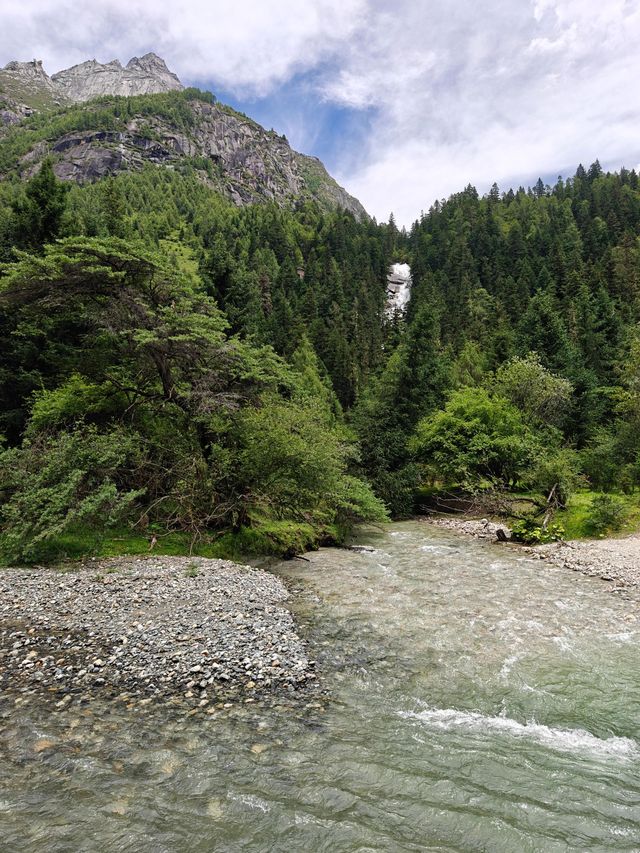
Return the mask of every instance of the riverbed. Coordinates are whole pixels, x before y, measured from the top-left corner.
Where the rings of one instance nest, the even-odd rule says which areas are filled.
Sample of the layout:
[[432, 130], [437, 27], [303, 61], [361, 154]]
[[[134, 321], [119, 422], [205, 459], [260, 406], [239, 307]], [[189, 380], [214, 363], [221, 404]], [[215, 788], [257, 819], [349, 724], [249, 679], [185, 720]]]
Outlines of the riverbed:
[[259, 705], [237, 702], [212, 714], [174, 714], [152, 707], [133, 712], [110, 703], [58, 712], [37, 705], [4, 710], [0, 740], [0, 831], [3, 851], [128, 851], [162, 853], [225, 851], [533, 851], [638, 850], [640, 846], [640, 625], [637, 601], [606, 595], [606, 582], [562, 570], [488, 542], [468, 539], [422, 522], [407, 522], [361, 536], [362, 551], [327, 549], [275, 567], [293, 592], [292, 607], [326, 692], [319, 696]]

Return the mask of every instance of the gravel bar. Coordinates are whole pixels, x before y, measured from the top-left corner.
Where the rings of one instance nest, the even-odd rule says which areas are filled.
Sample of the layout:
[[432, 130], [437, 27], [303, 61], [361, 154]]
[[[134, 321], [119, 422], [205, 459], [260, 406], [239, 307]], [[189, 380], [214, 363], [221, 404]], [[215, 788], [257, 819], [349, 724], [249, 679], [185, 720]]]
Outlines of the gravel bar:
[[531, 554], [566, 569], [573, 570], [592, 577], [596, 577], [611, 583], [611, 592], [640, 587], [640, 535], [634, 534], [626, 537], [594, 540], [572, 540], [543, 545], [528, 549]]
[[290, 612], [284, 606], [289, 594], [282, 580], [267, 572], [221, 560], [165, 556], [140, 559], [127, 557], [96, 561], [65, 571], [46, 568], [0, 570], [0, 697], [19, 703], [36, 694], [50, 696], [58, 709], [103, 695], [142, 705], [158, 700], [168, 700], [204, 709], [239, 695], [247, 703], [274, 693], [289, 694], [315, 682], [313, 667]]
[[[516, 547], [529, 556], [546, 561], [550, 564], [603, 580], [611, 583], [610, 592], [623, 592], [633, 588], [640, 589], [640, 533], [624, 537], [589, 540], [569, 540], [534, 546], [527, 546], [509, 542], [509, 547]], [[448, 517], [440, 518], [426, 517], [427, 522], [438, 527], [476, 538], [495, 541], [498, 545], [497, 530], [502, 529], [508, 537], [510, 531], [508, 527], [483, 519], [454, 518]]]
[[439, 517], [427, 516], [421, 518], [430, 524], [441, 528], [479, 539], [493, 540], [497, 540], [497, 532], [500, 528], [507, 536], [510, 533], [509, 528], [503, 524], [497, 524], [485, 518], [479, 519], [471, 519], [462, 517], [458, 518], [452, 517]]

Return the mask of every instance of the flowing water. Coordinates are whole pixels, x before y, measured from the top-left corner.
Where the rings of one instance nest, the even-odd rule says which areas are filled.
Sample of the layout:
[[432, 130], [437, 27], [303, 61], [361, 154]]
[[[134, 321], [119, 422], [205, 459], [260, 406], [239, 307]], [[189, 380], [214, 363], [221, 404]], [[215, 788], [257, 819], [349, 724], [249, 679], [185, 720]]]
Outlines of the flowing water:
[[295, 589], [294, 607], [330, 695], [306, 703], [317, 707], [231, 708], [212, 718], [170, 718], [155, 710], [139, 716], [95, 704], [83, 714], [19, 710], [3, 721], [0, 761], [0, 850], [6, 851], [135, 851], [139, 853], [226, 851], [546, 851], [640, 851], [640, 629], [638, 604], [607, 593], [605, 582], [550, 568], [499, 546], [468, 540], [419, 522], [407, 522], [360, 539], [375, 551], [326, 550], [276, 568]]
[[406, 309], [411, 296], [412, 278], [410, 265], [403, 263], [395, 263], [390, 266], [387, 278], [387, 298], [386, 313], [388, 317], [392, 317], [398, 312], [403, 313]]

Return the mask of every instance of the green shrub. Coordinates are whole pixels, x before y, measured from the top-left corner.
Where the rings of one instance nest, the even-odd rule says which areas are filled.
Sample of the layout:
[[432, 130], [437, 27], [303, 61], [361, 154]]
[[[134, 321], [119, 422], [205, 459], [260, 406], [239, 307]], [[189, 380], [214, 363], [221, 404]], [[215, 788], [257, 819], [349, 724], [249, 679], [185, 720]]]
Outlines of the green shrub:
[[565, 531], [561, 525], [557, 524], [550, 525], [545, 529], [534, 517], [529, 517], [516, 522], [511, 526], [512, 536], [513, 540], [519, 542], [526, 544], [542, 544], [560, 540], [564, 538]]
[[625, 522], [628, 516], [628, 510], [627, 506], [623, 500], [611, 495], [605, 494], [594, 497], [591, 502], [587, 517], [587, 527], [592, 533], [599, 534], [603, 534], [609, 531], [615, 531], [620, 529]]
[[3, 502], [0, 511], [2, 527], [2, 549], [7, 560], [26, 563], [51, 560], [61, 556], [60, 544], [64, 536], [79, 529], [99, 533], [123, 521], [142, 492], [123, 488], [120, 483], [122, 470], [130, 464], [136, 454], [134, 437], [119, 428], [102, 435], [94, 427], [85, 427], [58, 435], [43, 434], [20, 447], [0, 453], [0, 493]]
[[530, 474], [526, 479], [527, 486], [548, 496], [555, 485], [555, 498], [559, 506], [565, 506], [572, 495], [583, 481], [579, 473], [578, 457], [574, 450], [563, 448], [552, 449], [545, 448], [536, 461]]

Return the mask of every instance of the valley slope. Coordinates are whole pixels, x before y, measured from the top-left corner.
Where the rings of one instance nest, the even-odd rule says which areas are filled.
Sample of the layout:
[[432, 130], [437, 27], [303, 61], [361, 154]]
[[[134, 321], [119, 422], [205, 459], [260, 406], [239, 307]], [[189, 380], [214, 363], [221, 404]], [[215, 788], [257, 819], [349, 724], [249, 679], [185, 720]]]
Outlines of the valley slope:
[[0, 73], [0, 120], [4, 127], [0, 134], [0, 174], [31, 178], [44, 158], [51, 156], [57, 177], [82, 184], [125, 171], [139, 170], [147, 164], [195, 173], [205, 183], [238, 205], [271, 200], [284, 207], [306, 200], [315, 200], [323, 210], [346, 209], [360, 219], [368, 216], [360, 203], [337, 184], [318, 159], [293, 151], [286, 138], [264, 128], [246, 116], [218, 102], [212, 94], [184, 88], [162, 59], [150, 53], [141, 58], [134, 57], [124, 68], [118, 61], [102, 64], [91, 60], [48, 77], [40, 62], [10, 62]]

